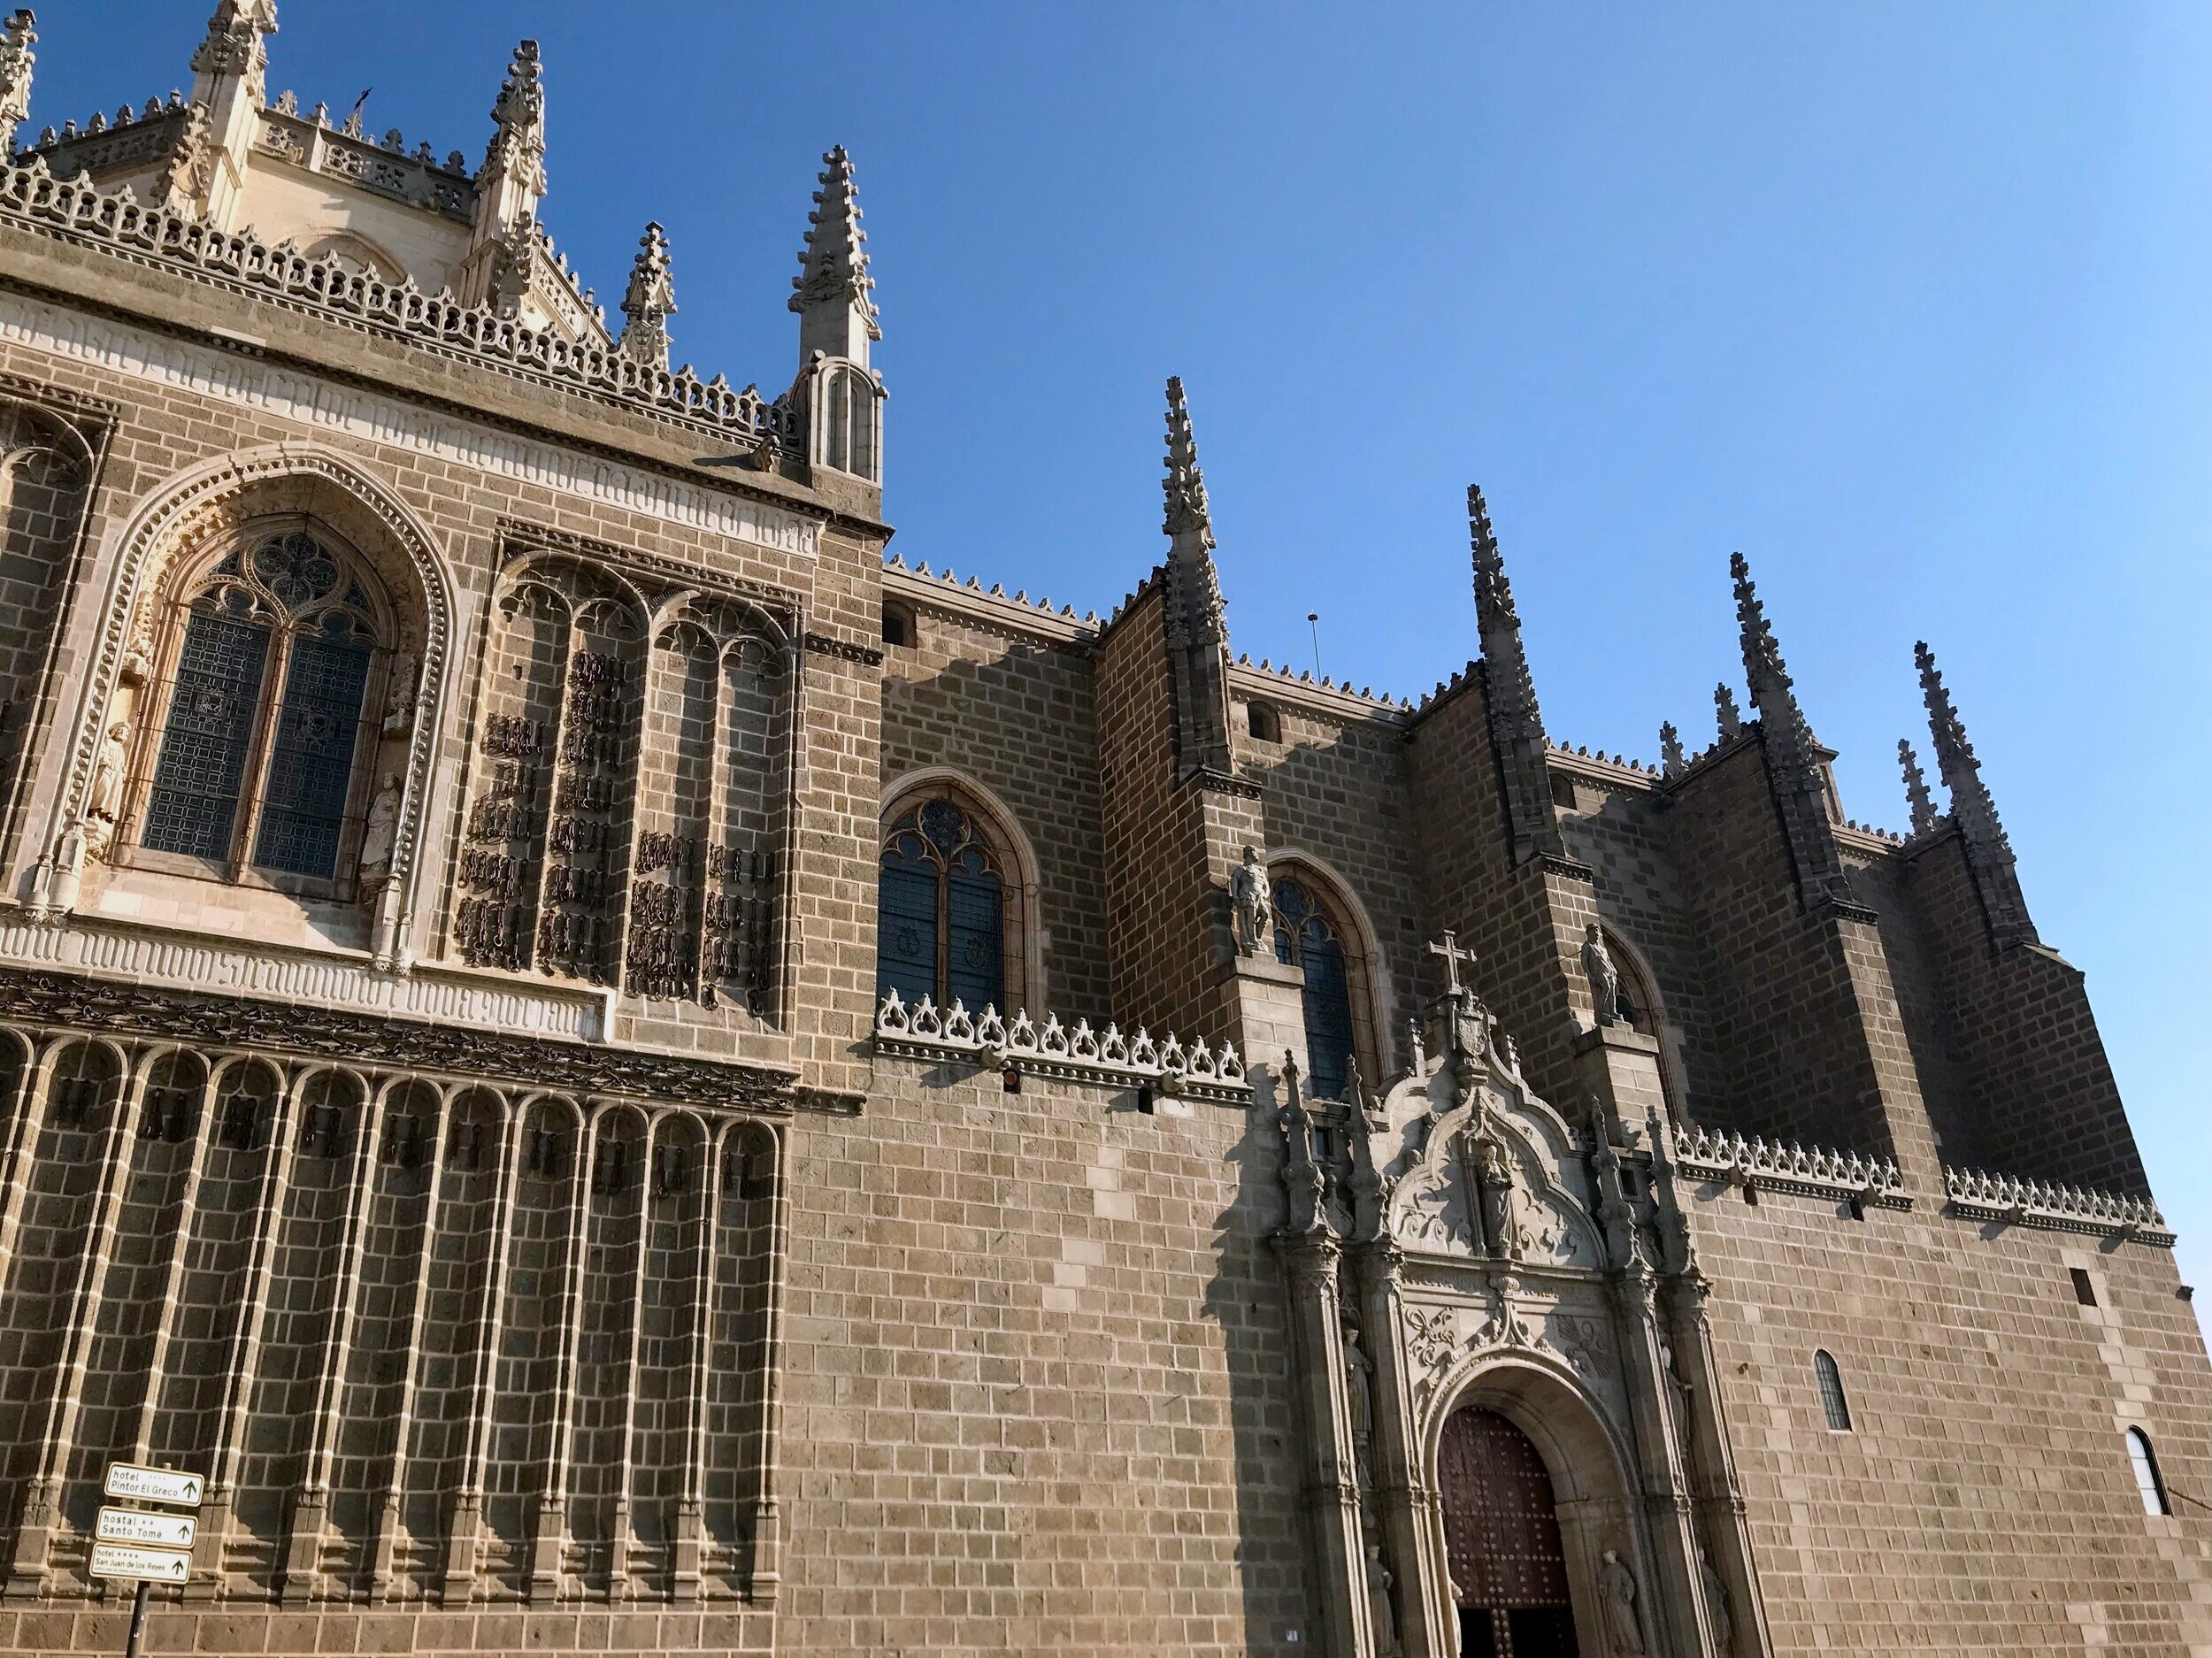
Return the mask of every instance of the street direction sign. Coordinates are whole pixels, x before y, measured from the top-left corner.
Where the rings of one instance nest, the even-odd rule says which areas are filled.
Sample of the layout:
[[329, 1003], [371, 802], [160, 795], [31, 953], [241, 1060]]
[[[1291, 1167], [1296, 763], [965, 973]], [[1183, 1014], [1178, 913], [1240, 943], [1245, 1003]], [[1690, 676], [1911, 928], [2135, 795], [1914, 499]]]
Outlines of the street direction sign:
[[181, 1585], [188, 1580], [190, 1555], [186, 1551], [141, 1547], [127, 1544], [95, 1542], [88, 1566], [91, 1576], [101, 1578]]
[[197, 1521], [194, 1516], [103, 1506], [97, 1513], [95, 1537], [98, 1542], [147, 1546], [161, 1549], [190, 1550], [196, 1539]]
[[200, 1505], [204, 1487], [204, 1477], [178, 1470], [118, 1462], [107, 1465], [103, 1494], [111, 1497], [195, 1508]]

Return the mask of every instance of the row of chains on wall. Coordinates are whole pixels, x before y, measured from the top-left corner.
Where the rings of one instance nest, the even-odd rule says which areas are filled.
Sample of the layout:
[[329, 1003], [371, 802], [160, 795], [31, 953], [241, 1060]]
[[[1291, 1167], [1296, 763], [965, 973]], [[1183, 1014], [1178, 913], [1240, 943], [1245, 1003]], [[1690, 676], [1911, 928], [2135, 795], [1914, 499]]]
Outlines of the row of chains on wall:
[[777, 860], [772, 851], [758, 847], [702, 846], [696, 838], [665, 831], [640, 835], [630, 903], [630, 930], [626, 956], [630, 992], [651, 999], [699, 999], [704, 1006], [716, 1006], [723, 987], [735, 988], [755, 1015], [765, 1015], [769, 1001]]
[[537, 831], [535, 805], [547, 744], [546, 726], [523, 716], [495, 714], [485, 723], [484, 748], [490, 764], [482, 791], [470, 810], [460, 861], [460, 885], [465, 894], [456, 914], [457, 943], [464, 958], [472, 963], [518, 971], [526, 965], [522, 931], [531, 896], [527, 890], [530, 863], [511, 849], [534, 843]]

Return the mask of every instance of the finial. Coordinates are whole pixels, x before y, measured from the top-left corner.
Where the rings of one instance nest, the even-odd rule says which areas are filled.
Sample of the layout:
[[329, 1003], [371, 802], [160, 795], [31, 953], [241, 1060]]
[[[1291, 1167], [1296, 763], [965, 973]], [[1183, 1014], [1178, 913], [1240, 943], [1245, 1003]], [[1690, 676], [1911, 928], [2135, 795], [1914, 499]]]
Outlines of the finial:
[[1659, 731], [1662, 754], [1662, 775], [1671, 779], [1685, 769], [1686, 760], [1678, 729], [1671, 722], [1664, 722]]
[[1911, 832], [1916, 835], [1925, 833], [1936, 826], [1938, 818], [1922, 769], [1909, 740], [1900, 739], [1898, 753], [1909, 806]]
[[1764, 716], [1767, 700], [1776, 695], [1786, 695], [1793, 687], [1771, 628], [1749, 573], [1747, 562], [1740, 551], [1731, 555], [1731, 572], [1734, 590], [1743, 655], [1755, 706]]
[[520, 131], [541, 124], [545, 111], [541, 59], [537, 41], [526, 38], [518, 42], [492, 110], [490, 118], [503, 129]]
[[1183, 383], [1178, 375], [1167, 379], [1166, 440], [1164, 533], [1171, 537], [1195, 535], [1203, 548], [1212, 549], [1216, 544], [1210, 526], [1210, 504], [1197, 457]]
[[[802, 272], [795, 278], [788, 309], [804, 318], [818, 313], [833, 322], [819, 341], [802, 324], [802, 361], [818, 346], [827, 355], [866, 362], [865, 342], [881, 339], [877, 309], [870, 296], [874, 287], [850, 157], [841, 144], [825, 154], [803, 248], [798, 257]], [[849, 334], [835, 324], [857, 319], [859, 332]]]
[[534, 39], [518, 42], [490, 113], [495, 127], [475, 180], [477, 191], [473, 244], [481, 248], [506, 237], [519, 225], [534, 219], [547, 185], [545, 168], [545, 96], [539, 46]]
[[34, 12], [27, 9], [19, 9], [7, 19], [4, 32], [0, 32], [0, 158], [12, 157], [16, 128], [28, 115], [36, 38]]
[[206, 77], [253, 72], [265, 64], [266, 49], [263, 37], [278, 30], [275, 0], [219, 0], [207, 25], [207, 33], [188, 64], [197, 76]]
[[626, 357], [659, 368], [667, 368], [670, 345], [666, 319], [678, 309], [673, 297], [669, 247], [663, 227], [655, 221], [645, 228], [620, 310], [628, 320], [617, 348]]
[[1719, 740], [1724, 742], [1732, 741], [1741, 733], [1741, 717], [1732, 689], [1724, 682], [1716, 686], [1714, 698], [1717, 713]]
[[1494, 625], [1517, 626], [1520, 622], [1483, 493], [1479, 485], [1468, 486], [1467, 501], [1475, 592], [1479, 625], [1486, 632]]
[[1960, 832], [1982, 891], [1983, 908], [1994, 938], [2001, 944], [2037, 941], [2037, 935], [2018, 883], [2013, 851], [1979, 768], [1978, 762], [1928, 645], [1919, 641], [1915, 650], [1938, 770], [1950, 796], [1951, 815]]

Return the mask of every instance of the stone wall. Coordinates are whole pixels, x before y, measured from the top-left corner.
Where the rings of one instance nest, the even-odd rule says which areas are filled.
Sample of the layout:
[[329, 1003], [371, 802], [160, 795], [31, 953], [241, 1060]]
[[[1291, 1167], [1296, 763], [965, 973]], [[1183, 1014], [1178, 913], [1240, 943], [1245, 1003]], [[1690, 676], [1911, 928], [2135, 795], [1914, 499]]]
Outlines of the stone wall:
[[[1924, 1194], [1909, 1213], [1870, 1208], [1856, 1221], [1845, 1205], [1767, 1191], [1751, 1206], [1733, 1189], [1711, 1186], [1691, 1211], [1712, 1293], [1714, 1345], [1777, 1656], [1843, 1652], [1990, 1658], [2024, 1652], [2161, 1655], [2198, 1652], [2212, 1640], [2212, 1567], [2201, 1547], [2203, 1499], [2212, 1470], [2202, 1425], [2212, 1413], [2212, 1369], [2170, 1251], [2101, 1237], [2014, 1228], [1947, 1217]], [[2174, 1500], [2172, 1518], [2145, 1515], [2122, 1434], [2132, 1424], [2149, 1433]], [[1820, 1348], [1836, 1358], [1853, 1417], [1850, 1433], [1829, 1431], [1812, 1365]], [[2078, 1305], [2070, 1270], [2085, 1272], [2099, 1305]]]

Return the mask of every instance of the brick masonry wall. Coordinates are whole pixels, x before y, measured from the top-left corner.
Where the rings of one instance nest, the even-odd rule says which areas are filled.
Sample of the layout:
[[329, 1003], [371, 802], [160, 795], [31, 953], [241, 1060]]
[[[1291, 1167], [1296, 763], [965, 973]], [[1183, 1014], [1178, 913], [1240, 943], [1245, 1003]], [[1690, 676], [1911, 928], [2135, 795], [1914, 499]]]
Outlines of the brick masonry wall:
[[[2201, 1426], [2212, 1414], [2212, 1370], [2170, 1252], [2080, 1236], [1985, 1226], [1921, 1209], [1853, 1220], [1838, 1205], [1767, 1192], [1755, 1207], [1718, 1187], [1691, 1210], [1712, 1295], [1713, 1340], [1777, 1657], [1840, 1652], [1980, 1658], [2066, 1652], [2119, 1658], [2168, 1658], [2212, 1648], [2212, 1561], [2200, 1541], [2212, 1464]], [[2131, 1423], [2147, 1430], [2175, 1499], [2176, 1517], [2147, 1517], [2138, 1497], [2123, 1432]], [[1820, 1347], [1836, 1357], [1852, 1411], [1853, 1432], [1828, 1431], [1812, 1364]], [[2068, 1268], [2087, 1271], [2101, 1305], [2078, 1305]]]
[[1279, 1269], [1263, 1235], [1280, 1220], [1269, 1125], [1241, 1111], [1202, 1105], [1192, 1119], [1140, 1115], [1131, 1096], [1029, 1081], [1020, 1096], [1004, 1094], [997, 1079], [887, 1060], [862, 1117], [806, 1119], [795, 1131], [784, 1451], [788, 1544], [780, 1647], [789, 1654], [923, 1653], [949, 1654], [1298, 1654], [1306, 1591]]
[[1715, 1048], [1728, 1058], [1711, 1095], [1712, 1126], [1887, 1155], [1896, 1150], [1883, 1109], [1882, 1086], [1863, 1028], [1855, 966], [1832, 918], [1803, 912], [1755, 735], [1734, 751], [1710, 763], [1676, 790], [1670, 819], [1694, 929], [1701, 940]]
[[1970, 1080], [1978, 1152], [1987, 1164], [2026, 1176], [2146, 1193], [2149, 1186], [2078, 971], [2046, 947], [2024, 945], [1993, 952], [1962, 843], [1947, 834], [1911, 856], [1909, 883], [1926, 920], [1952, 1028], [1959, 1034], [1962, 1064]]
[[916, 767], [956, 766], [989, 788], [1014, 816], [1039, 858], [1047, 1005], [1068, 1022], [1085, 1016], [1097, 1025], [1120, 1015], [1109, 989], [1105, 869], [1099, 783], [1099, 753], [1090, 664], [1080, 651], [989, 629], [966, 618], [918, 606], [914, 646], [886, 648], [883, 682], [885, 734], [882, 768], [887, 788]]

